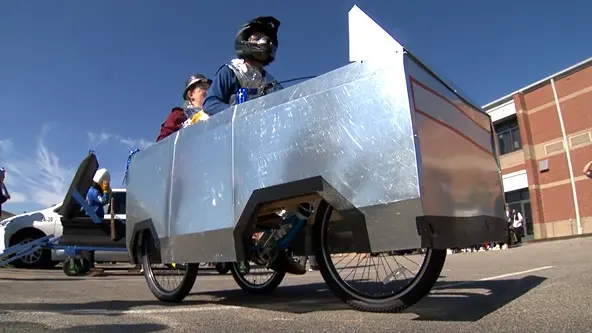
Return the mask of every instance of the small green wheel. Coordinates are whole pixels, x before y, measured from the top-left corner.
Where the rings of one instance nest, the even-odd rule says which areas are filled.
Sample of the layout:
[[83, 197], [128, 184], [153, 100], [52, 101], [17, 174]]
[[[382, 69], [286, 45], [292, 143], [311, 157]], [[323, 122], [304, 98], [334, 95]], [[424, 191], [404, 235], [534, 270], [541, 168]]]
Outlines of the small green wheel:
[[80, 276], [84, 275], [89, 272], [90, 268], [90, 263], [87, 259], [82, 256], [77, 256], [73, 257], [68, 257], [63, 263], [63, 272], [68, 276]]

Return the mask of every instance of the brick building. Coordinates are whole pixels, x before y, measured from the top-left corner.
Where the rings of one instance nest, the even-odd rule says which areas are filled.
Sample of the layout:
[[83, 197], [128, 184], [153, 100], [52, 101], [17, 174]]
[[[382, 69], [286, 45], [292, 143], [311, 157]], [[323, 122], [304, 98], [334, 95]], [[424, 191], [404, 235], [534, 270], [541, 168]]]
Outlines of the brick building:
[[506, 201], [510, 206], [522, 212], [526, 219], [525, 232], [528, 238], [547, 238], [584, 233], [592, 233], [592, 203], [589, 199], [592, 195], [592, 180], [583, 175], [582, 170], [585, 164], [592, 159], [592, 57], [569, 68], [559, 72], [490, 103], [483, 107], [491, 116], [497, 132]]

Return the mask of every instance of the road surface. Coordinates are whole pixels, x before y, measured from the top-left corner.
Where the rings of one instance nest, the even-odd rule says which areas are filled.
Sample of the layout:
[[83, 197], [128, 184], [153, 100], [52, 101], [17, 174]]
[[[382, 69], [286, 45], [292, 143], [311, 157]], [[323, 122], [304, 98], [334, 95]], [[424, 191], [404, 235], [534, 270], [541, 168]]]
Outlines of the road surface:
[[200, 275], [190, 296], [181, 304], [172, 306], [160, 303], [152, 297], [142, 276], [129, 274], [126, 270], [112, 270], [109, 277], [67, 278], [61, 270], [41, 271], [0, 269], [0, 332], [21, 333], [27, 332], [72, 333], [224, 332], [436, 332], [442, 333], [483, 332], [592, 332], [592, 238], [575, 239], [533, 244], [507, 250], [449, 255], [442, 276], [433, 292], [420, 303], [401, 314], [374, 314], [353, 311], [335, 298], [326, 288], [318, 272], [287, 278], [273, 296], [257, 297], [243, 295], [229, 275], [223, 276], [212, 273]]

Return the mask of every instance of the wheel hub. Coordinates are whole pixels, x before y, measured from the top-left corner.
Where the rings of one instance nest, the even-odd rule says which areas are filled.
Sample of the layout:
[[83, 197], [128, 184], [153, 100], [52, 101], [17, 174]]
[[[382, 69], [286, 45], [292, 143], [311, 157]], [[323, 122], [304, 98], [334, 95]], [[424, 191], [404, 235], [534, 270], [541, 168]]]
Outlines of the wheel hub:
[[[26, 255], [21, 258], [21, 261], [29, 265], [34, 264], [41, 258], [42, 249], [39, 249]], [[25, 245], [35, 240], [32, 238], [27, 238], [18, 243], [21, 245]]]

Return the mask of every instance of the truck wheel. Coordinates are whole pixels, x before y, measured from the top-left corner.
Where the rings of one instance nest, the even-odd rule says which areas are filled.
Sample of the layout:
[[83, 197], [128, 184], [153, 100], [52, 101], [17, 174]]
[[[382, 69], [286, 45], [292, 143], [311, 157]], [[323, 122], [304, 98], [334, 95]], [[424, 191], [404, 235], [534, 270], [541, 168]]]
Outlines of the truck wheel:
[[[385, 273], [383, 277], [377, 278], [361, 278], [355, 274], [347, 273], [347, 270], [357, 269], [357, 266], [349, 265], [359, 265], [360, 260], [355, 260], [355, 256], [360, 255], [362, 259], [368, 260], [372, 263], [360, 266], [360, 270], [367, 274], [372, 271], [372, 267], [386, 259], [394, 259], [389, 253], [344, 254], [345, 258], [332, 258], [329, 233], [330, 227], [330, 220], [333, 209], [325, 202], [321, 202], [319, 206], [313, 227], [313, 245], [319, 269], [326, 283], [336, 296], [357, 310], [373, 312], [399, 312], [415, 304], [428, 294], [439, 277], [445, 261], [446, 250], [427, 249], [424, 260], [418, 268], [415, 277], [409, 279], [406, 273], [409, 269], [402, 270], [398, 262], [388, 266], [394, 268], [396, 272]], [[345, 263], [345, 268], [336, 269], [333, 259]], [[360, 288], [363, 283], [372, 284], [368, 289]], [[378, 276], [385, 268], [375, 269]], [[353, 274], [352, 282], [343, 281]], [[373, 293], [368, 290], [383, 289], [377, 293]], [[340, 272], [347, 276], [345, 278], [341, 277]]]
[[[182, 269], [177, 269], [171, 265], [167, 266], [151, 260], [151, 253], [155, 251], [152, 239], [148, 236], [144, 242], [140, 255], [145, 277], [150, 290], [157, 299], [164, 302], [181, 302], [190, 292], [195, 282], [198, 273], [199, 263], [192, 263], [184, 264]], [[166, 282], [160, 282], [159, 278], [164, 276]]]
[[[230, 269], [233, 278], [242, 290], [250, 294], [268, 294], [274, 291], [282, 281], [286, 273], [272, 270], [264, 267], [251, 266], [248, 262], [241, 262], [239, 263], [235, 262], [231, 264]], [[263, 270], [260, 272], [257, 270], [259, 269]]]
[[[54, 267], [55, 265], [51, 259], [51, 249], [39, 249], [28, 255], [11, 262], [15, 268], [28, 269], [46, 269]], [[14, 235], [10, 241], [10, 246], [28, 243], [40, 238], [47, 236], [43, 232], [37, 229], [29, 228], [27, 229], [22, 229]]]

